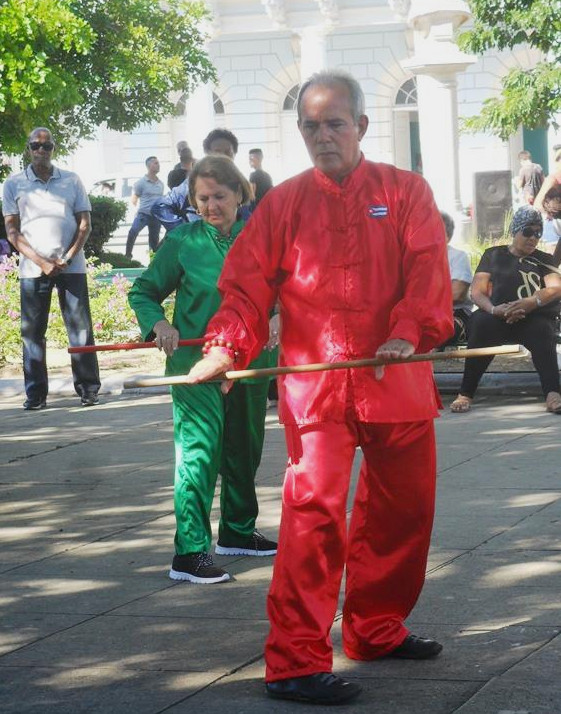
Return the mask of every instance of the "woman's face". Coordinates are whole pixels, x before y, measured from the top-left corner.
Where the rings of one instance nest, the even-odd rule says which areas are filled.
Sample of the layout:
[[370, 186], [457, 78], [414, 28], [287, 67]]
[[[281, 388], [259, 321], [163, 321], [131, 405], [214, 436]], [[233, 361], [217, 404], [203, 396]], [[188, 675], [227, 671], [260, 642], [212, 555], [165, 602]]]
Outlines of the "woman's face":
[[542, 226], [538, 224], [529, 224], [515, 234], [512, 240], [512, 244], [515, 254], [522, 255], [529, 255], [535, 250], [542, 235]]
[[219, 184], [212, 178], [197, 177], [195, 184], [195, 193], [196, 207], [202, 219], [216, 228], [224, 235], [228, 234], [236, 219], [238, 205], [241, 201], [241, 192], [235, 192], [226, 185]]

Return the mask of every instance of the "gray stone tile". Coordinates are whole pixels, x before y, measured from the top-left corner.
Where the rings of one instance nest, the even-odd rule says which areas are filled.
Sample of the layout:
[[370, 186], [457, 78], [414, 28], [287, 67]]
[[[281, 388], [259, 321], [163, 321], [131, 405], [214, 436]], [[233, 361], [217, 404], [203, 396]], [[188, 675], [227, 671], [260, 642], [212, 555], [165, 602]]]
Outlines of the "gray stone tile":
[[158, 591], [170, 586], [171, 582], [162, 576], [135, 575], [127, 577], [128, 573], [120, 576], [101, 576], [94, 572], [82, 577], [74, 577], [63, 571], [59, 574], [47, 570], [43, 564], [40, 574], [31, 565], [22, 572], [15, 570], [10, 573], [4, 573], [0, 581], [2, 609], [4, 616], [25, 613], [42, 613], [80, 615], [90, 615], [102, 613]]
[[548, 643], [500, 676], [492, 679], [481, 691], [477, 693], [458, 710], [459, 714], [493, 714], [557, 714], [561, 709], [561, 687], [559, 683], [559, 664], [561, 653], [561, 636], [559, 635]]
[[113, 662], [110, 666], [57, 668], [44, 666], [25, 669], [17, 667], [0, 667], [0, 676], [4, 682], [0, 686], [0, 709], [3, 714], [88, 714], [103, 712], [110, 714], [155, 714], [180, 701], [191, 702], [190, 697], [218, 678], [219, 673], [211, 672], [199, 673], [195, 672], [139, 671], [120, 666], [120, 662]]
[[[559, 553], [547, 553], [545, 557], [535, 557], [536, 553], [531, 552], [526, 554], [494, 554], [487, 556], [468, 553], [429, 573], [422, 595], [414, 611], [414, 618], [420, 622], [447, 624], [456, 623], [479, 629], [493, 629], [504, 626], [518, 624], [555, 627], [561, 625], [561, 603], [558, 595], [560, 586]], [[512, 562], [508, 559], [520, 555], [517, 562]]]
[[[57, 615], [38, 613], [31, 611], [20, 614], [11, 613], [8, 620], [6, 616], [0, 622], [0, 656], [24, 646], [32, 642], [38, 641], [55, 633], [66, 629], [86, 620], [88, 616]], [[6, 606], [8, 598], [3, 595], [0, 600], [3, 611], [6, 615]]]
[[189, 618], [208, 619], [208, 612], [214, 613], [213, 618], [240, 620], [241, 624], [233, 626], [242, 628], [251, 625], [245, 621], [249, 618], [266, 622], [266, 598], [272, 571], [272, 561], [268, 558], [250, 558], [238, 559], [216, 558], [215, 562], [225, 569], [233, 576], [232, 580], [215, 587], [208, 587], [187, 583], [178, 583], [170, 589], [164, 589], [125, 605], [113, 611], [115, 615]]
[[230, 671], [261, 655], [267, 627], [265, 622], [248, 619], [234, 625], [231, 619], [220, 619], [221, 609], [206, 608], [206, 618], [125, 617], [114, 615], [100, 616], [17, 651], [5, 655], [0, 661], [0, 673], [3, 667], [38, 667], [48, 662], [49, 666], [66, 669], [87, 667], [92, 668], [117, 666], [121, 669], [186, 672]]
[[17, 434], [17, 439], [11, 439], [7, 433], [0, 434], [0, 463], [6, 464], [15, 460], [55, 454], [73, 447], [78, 449], [97, 440], [101, 437], [120, 436], [132, 446], [139, 443], [138, 433], [143, 430], [150, 432], [161, 428], [169, 430], [171, 426], [171, 409], [165, 397], [151, 397], [148, 404], [151, 408], [149, 424], [146, 420], [146, 401], [117, 398], [109, 398], [101, 405], [92, 409], [85, 409], [79, 406], [74, 406], [76, 400], [48, 400], [53, 406], [39, 412], [25, 412], [21, 410], [11, 416], [12, 425]]

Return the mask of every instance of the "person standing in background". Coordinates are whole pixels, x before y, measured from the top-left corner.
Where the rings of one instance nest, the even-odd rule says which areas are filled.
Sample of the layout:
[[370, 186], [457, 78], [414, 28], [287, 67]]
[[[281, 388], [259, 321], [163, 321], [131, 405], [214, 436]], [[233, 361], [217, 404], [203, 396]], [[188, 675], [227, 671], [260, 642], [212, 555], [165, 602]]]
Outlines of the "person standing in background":
[[470, 320], [473, 308], [469, 295], [469, 290], [473, 277], [469, 257], [466, 252], [455, 247], [450, 244], [454, 231], [455, 225], [453, 220], [447, 212], [440, 212], [444, 225], [448, 244], [447, 249], [452, 289], [454, 324], [454, 336], [442, 346], [463, 344], [467, 343]]
[[[21, 316], [21, 332], [23, 343], [23, 364], [26, 399], [23, 406], [25, 410], [37, 410], [47, 407], [48, 379], [46, 359], [46, 337], [52, 292], [57, 289], [61, 311], [71, 346], [94, 345], [86, 275], [86, 263], [83, 248], [91, 232], [90, 203], [82, 182], [75, 173], [62, 170], [52, 164], [52, 155], [56, 145], [48, 128], [40, 127], [33, 130], [29, 136], [27, 148], [31, 163], [24, 171], [7, 179], [3, 189], [3, 211], [8, 240], [19, 253]], [[95, 353], [72, 355], [71, 361], [75, 388], [83, 406], [97, 405], [100, 385], [98, 362]]]
[[260, 148], [254, 148], [249, 151], [249, 162], [250, 166], [253, 170], [249, 177], [249, 180], [253, 190], [254, 196], [254, 206], [256, 207], [265, 194], [273, 187], [273, 183], [269, 174], [262, 169], [263, 153]]
[[180, 162], [168, 173], [167, 184], [170, 190], [178, 186], [187, 179], [192, 168], [194, 162], [192, 150], [187, 145], [181, 149], [179, 156], [180, 156]]
[[160, 170], [160, 165], [156, 156], [150, 156], [144, 161], [147, 168], [147, 174], [134, 184], [131, 201], [134, 206], [138, 205], [138, 211], [127, 236], [126, 251], [126, 257], [131, 258], [133, 249], [137, 236], [144, 228], [148, 226], [149, 236], [149, 249], [155, 252], [158, 246], [160, 229], [160, 223], [151, 213], [152, 205], [163, 195], [164, 186], [157, 176]]
[[521, 195], [521, 201], [523, 205], [532, 205], [536, 198], [544, 181], [544, 174], [542, 166], [532, 162], [532, 157], [529, 151], [524, 150], [519, 153], [520, 168], [516, 183]]

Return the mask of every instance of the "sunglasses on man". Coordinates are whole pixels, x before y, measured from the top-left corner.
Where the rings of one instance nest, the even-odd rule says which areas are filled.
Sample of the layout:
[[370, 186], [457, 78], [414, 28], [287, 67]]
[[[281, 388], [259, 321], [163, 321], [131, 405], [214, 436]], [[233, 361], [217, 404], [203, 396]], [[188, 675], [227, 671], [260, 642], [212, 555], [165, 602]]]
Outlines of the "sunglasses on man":
[[54, 148], [54, 143], [50, 141], [42, 141], [44, 142], [36, 141], [31, 141], [28, 145], [32, 151], [38, 151], [41, 147], [47, 152], [51, 152]]
[[541, 228], [539, 229], [534, 229], [528, 226], [522, 230], [522, 235], [527, 238], [532, 237], [534, 237], [538, 239], [541, 239], [542, 235], [543, 232]]

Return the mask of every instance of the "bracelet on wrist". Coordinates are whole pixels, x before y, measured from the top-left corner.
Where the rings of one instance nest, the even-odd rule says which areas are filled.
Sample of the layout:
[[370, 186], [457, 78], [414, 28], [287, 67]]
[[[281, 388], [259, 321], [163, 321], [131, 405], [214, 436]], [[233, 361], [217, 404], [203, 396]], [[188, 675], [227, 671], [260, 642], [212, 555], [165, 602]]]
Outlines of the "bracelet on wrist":
[[493, 305], [492, 305], [490, 313], [492, 315], [494, 315], [495, 306]]
[[227, 341], [223, 339], [218, 338], [214, 338], [214, 339], [206, 341], [202, 347], [202, 351], [205, 356], [209, 353], [212, 348], [217, 347], [222, 349], [230, 358], [235, 363], [239, 355], [239, 354], [235, 349], [233, 343]]
[[536, 304], [538, 308], [543, 306], [543, 302], [537, 294], [538, 293], [534, 294], [534, 295], [536, 302]]

